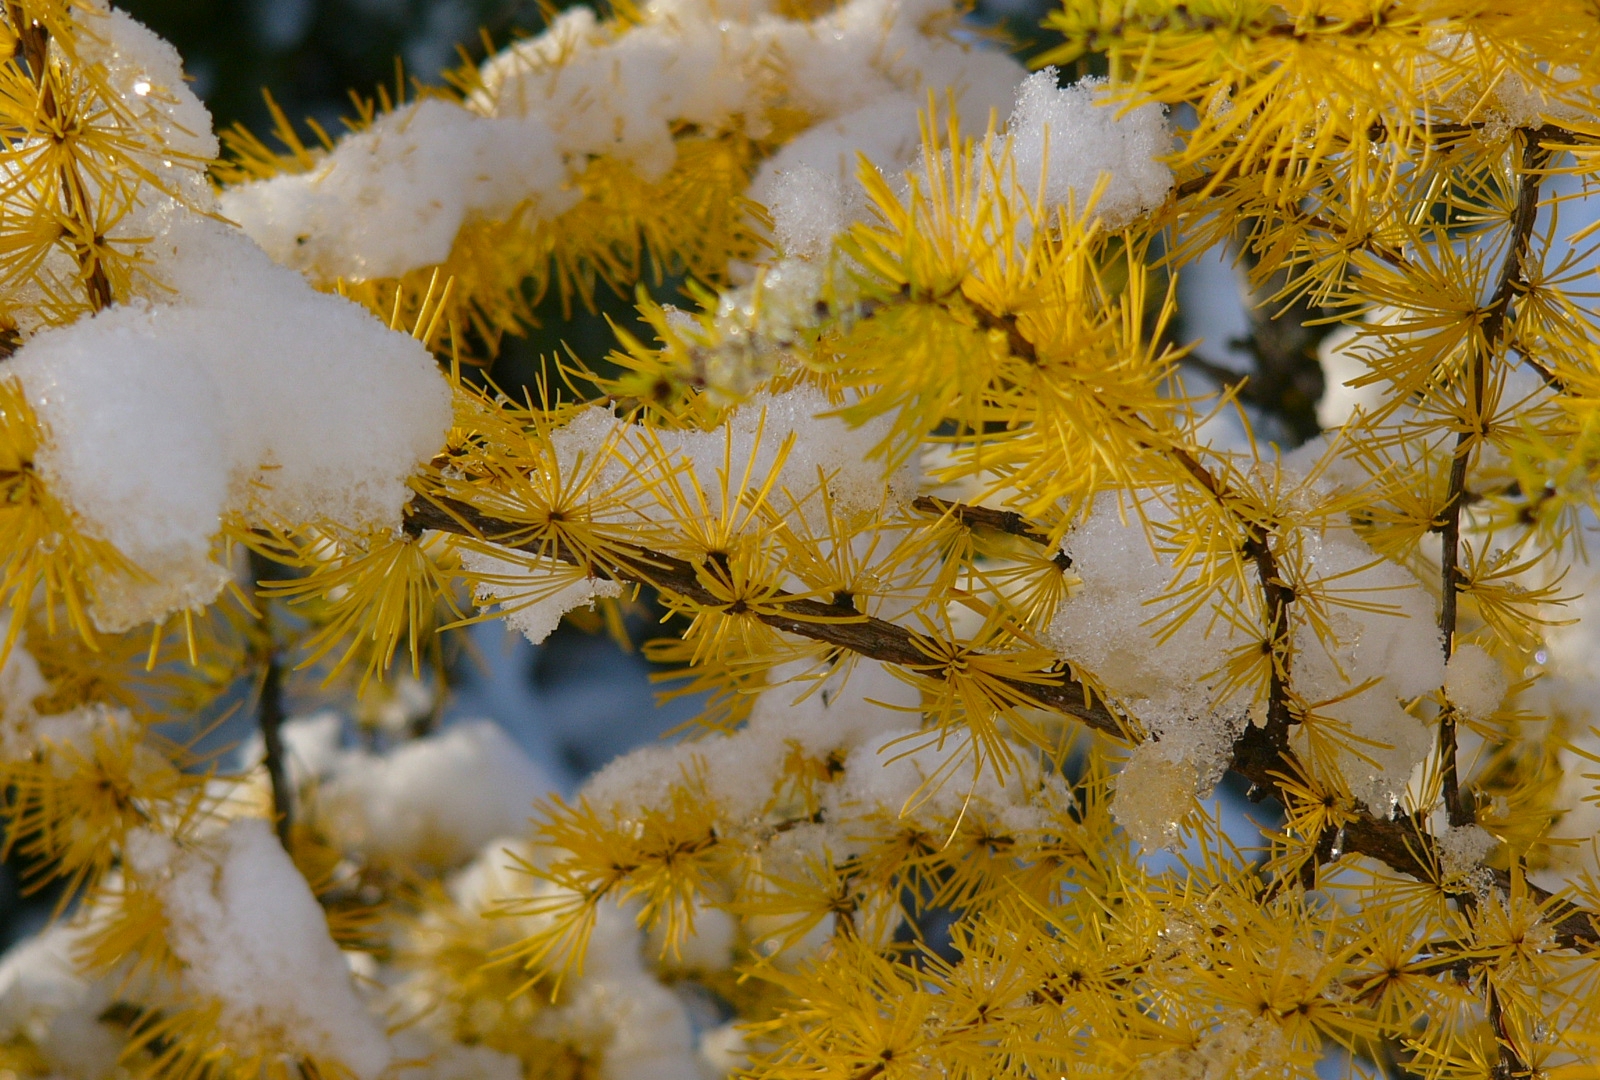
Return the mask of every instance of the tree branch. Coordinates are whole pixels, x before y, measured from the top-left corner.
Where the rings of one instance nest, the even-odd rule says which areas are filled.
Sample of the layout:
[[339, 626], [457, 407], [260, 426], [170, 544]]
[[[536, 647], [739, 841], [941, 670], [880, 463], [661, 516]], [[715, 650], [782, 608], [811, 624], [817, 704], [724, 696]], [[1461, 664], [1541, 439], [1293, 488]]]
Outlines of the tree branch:
[[1262, 590], [1267, 617], [1265, 646], [1271, 661], [1267, 718], [1264, 730], [1269, 741], [1280, 753], [1287, 752], [1289, 728], [1296, 722], [1289, 708], [1290, 646], [1291, 630], [1287, 611], [1294, 598], [1292, 588], [1282, 579], [1265, 525], [1237, 515], [1229, 505], [1227, 486], [1206, 468], [1195, 455], [1183, 449], [1173, 448], [1168, 451], [1192, 478], [1226, 511], [1242, 524], [1245, 530], [1243, 553], [1255, 565]]
[[[636, 547], [615, 547], [606, 563], [596, 563], [570, 550], [538, 541], [516, 541], [526, 527], [493, 518], [460, 501], [435, 497], [414, 499], [405, 510], [405, 529], [413, 535], [432, 530], [484, 540], [577, 565], [608, 580], [647, 584], [706, 607], [724, 608], [726, 601], [705, 589], [691, 564], [675, 557]], [[753, 613], [763, 624], [881, 661], [932, 675], [940, 671], [909, 630], [844, 606], [778, 593], [762, 606], [779, 609]], [[1438, 860], [1433, 841], [1414, 821], [1383, 821], [1363, 811], [1345, 825], [1344, 852], [1369, 856], [1397, 872], [1422, 880], [1436, 880]], [[1123, 738], [1131, 726], [1067, 672], [1048, 671], [1041, 682], [1007, 680], [1008, 687], [1039, 706], [1074, 717], [1094, 729]], [[1267, 728], [1249, 726], [1236, 743], [1230, 769], [1283, 802], [1282, 780], [1296, 768], [1285, 738]], [[1565, 948], [1600, 945], [1600, 925], [1590, 913], [1529, 883], [1528, 891], [1550, 907], [1558, 942]], [[1048, 533], [1014, 513], [929, 499], [917, 508], [1043, 542]], [[1502, 890], [1511, 887], [1508, 874], [1495, 872]]]
[[[1551, 152], [1533, 142], [1533, 133], [1524, 131], [1517, 151], [1518, 193], [1510, 220], [1511, 234], [1494, 292], [1479, 321], [1481, 344], [1467, 356], [1465, 419], [1456, 439], [1441, 524], [1441, 606], [1439, 620], [1446, 660], [1453, 656], [1458, 619], [1458, 594], [1468, 583], [1460, 566], [1460, 534], [1470, 458], [1484, 432], [1484, 410], [1490, 361], [1505, 342], [1512, 299], [1526, 291], [1525, 263], [1536, 219], [1542, 172]], [[1444, 800], [1451, 824], [1460, 827], [1476, 822], [1475, 808], [1465, 804], [1460, 785], [1457, 746], [1457, 720], [1454, 708], [1448, 704], [1441, 715], [1439, 738]]]
[[[932, 516], [951, 519], [969, 527], [978, 527], [1027, 539], [1046, 546], [1052, 546], [1052, 540], [1047, 532], [1017, 512], [955, 502], [928, 496], [915, 498], [912, 504], [914, 509]], [[1071, 568], [1071, 559], [1059, 551], [1054, 558], [1064, 568]]]
[[[1481, 340], [1467, 358], [1465, 416], [1453, 453], [1441, 532], [1441, 606], [1439, 622], [1446, 660], [1452, 656], [1458, 620], [1458, 595], [1469, 583], [1460, 566], [1460, 534], [1470, 459], [1486, 429], [1485, 406], [1490, 363], [1506, 342], [1512, 302], [1528, 288], [1525, 267], [1536, 218], [1543, 169], [1552, 153], [1533, 130], [1516, 132], [1514, 158], [1518, 175], [1517, 197], [1510, 219], [1511, 234], [1494, 292], [1480, 319]], [[1456, 709], [1447, 699], [1440, 718], [1439, 741], [1443, 795], [1450, 825], [1462, 827], [1476, 823], [1476, 807], [1469, 804], [1460, 784]], [[1494, 1075], [1505, 1080], [1528, 1073], [1528, 1066], [1505, 1020], [1499, 995], [1492, 983], [1485, 983], [1485, 1006], [1500, 1051]], [[1465, 904], [1476, 903], [1476, 898], [1462, 898]], [[1588, 930], [1593, 931], [1593, 920], [1586, 920]]]
[[[608, 550], [608, 561], [599, 563], [564, 547], [541, 541], [517, 542], [515, 538], [526, 531], [522, 526], [494, 519], [461, 502], [447, 499], [413, 500], [406, 510], [406, 527], [415, 533], [427, 529], [467, 536], [567, 562], [608, 580], [646, 584], [704, 607], [725, 609], [728, 601], [705, 588], [692, 563], [644, 548], [613, 544]], [[761, 609], [749, 614], [767, 626], [921, 673], [935, 673], [940, 669], [914, 633], [896, 624], [864, 614], [847, 605], [827, 603], [778, 591], [763, 599]], [[1091, 691], [1067, 672], [1042, 672], [1043, 682], [1000, 680], [1009, 688], [1045, 707], [1077, 718], [1097, 730], [1121, 736], [1127, 731], [1123, 720], [1094, 698]]]

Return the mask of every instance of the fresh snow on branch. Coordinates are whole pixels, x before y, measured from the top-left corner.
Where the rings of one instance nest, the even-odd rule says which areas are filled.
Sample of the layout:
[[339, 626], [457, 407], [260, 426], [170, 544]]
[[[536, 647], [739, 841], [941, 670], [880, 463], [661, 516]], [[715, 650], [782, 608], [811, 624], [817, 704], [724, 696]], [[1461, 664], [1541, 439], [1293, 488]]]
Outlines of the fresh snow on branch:
[[463, 105], [427, 98], [379, 118], [369, 129], [348, 137], [309, 171], [241, 185], [224, 194], [221, 207], [276, 259], [320, 279], [390, 277], [444, 260], [462, 223], [522, 214], [528, 223], [555, 218], [575, 203], [577, 180], [599, 154], [630, 164], [643, 179], [661, 178], [675, 163], [674, 125], [716, 131], [739, 122], [754, 137], [767, 134], [776, 105], [810, 116], [812, 125], [773, 160], [773, 170], [845, 155], [852, 171], [857, 149], [888, 167], [907, 165], [918, 144], [918, 108], [952, 93], [967, 129], [982, 132], [992, 110], [1005, 107], [1024, 72], [1014, 59], [997, 50], [959, 42], [931, 27], [950, 16], [941, 0], [853, 0], [810, 21], [785, 17], [756, 0], [728, 6], [701, 0], [655, 0], [637, 23], [601, 24], [587, 6], [568, 9], [537, 37], [514, 45], [482, 64], [479, 89]]

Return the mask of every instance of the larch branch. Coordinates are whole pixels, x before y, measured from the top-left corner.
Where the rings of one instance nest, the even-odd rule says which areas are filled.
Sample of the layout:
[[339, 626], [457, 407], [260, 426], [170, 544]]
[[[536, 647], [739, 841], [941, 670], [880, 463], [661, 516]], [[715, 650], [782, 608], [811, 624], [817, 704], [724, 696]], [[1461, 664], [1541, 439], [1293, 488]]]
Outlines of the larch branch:
[[[413, 535], [432, 530], [496, 543], [578, 565], [609, 580], [648, 584], [697, 604], [720, 608], [726, 601], [706, 590], [690, 562], [644, 548], [618, 548], [600, 565], [574, 552], [537, 541], [516, 542], [526, 527], [494, 518], [465, 503], [444, 498], [416, 498], [406, 509], [406, 527]], [[864, 615], [849, 607], [778, 593], [756, 618], [772, 627], [886, 663], [931, 675], [939, 670], [911, 632], [894, 623]], [[1345, 826], [1344, 851], [1371, 857], [1397, 872], [1425, 881], [1437, 878], [1437, 860], [1432, 840], [1415, 822], [1382, 820], [1362, 811]], [[1125, 738], [1129, 724], [1067, 672], [1041, 672], [1041, 681], [1007, 681], [1007, 685], [1028, 701], [1079, 720], [1099, 731]], [[1294, 769], [1293, 753], [1262, 729], [1251, 725], [1236, 744], [1231, 770], [1282, 801], [1282, 778]], [[1591, 913], [1528, 884], [1531, 896], [1550, 907], [1552, 924], [1563, 947], [1600, 946], [1600, 929]], [[1046, 531], [1006, 512], [937, 501], [939, 513], [1021, 536], [1043, 537]], [[1496, 877], [1506, 889], [1510, 880], [1501, 872]]]
[[[1459, 593], [1468, 583], [1460, 565], [1461, 519], [1466, 500], [1468, 470], [1471, 456], [1484, 432], [1489, 367], [1493, 357], [1506, 343], [1512, 301], [1527, 289], [1526, 260], [1536, 218], [1543, 169], [1550, 152], [1535, 141], [1533, 132], [1523, 132], [1516, 156], [1518, 177], [1517, 198], [1511, 215], [1509, 244], [1493, 293], [1479, 320], [1480, 340], [1467, 356], [1465, 416], [1454, 447], [1445, 503], [1438, 527], [1441, 537], [1441, 604], [1439, 622], [1446, 660], [1453, 656], [1458, 620]], [[1457, 721], [1454, 708], [1448, 705], [1441, 713], [1439, 739], [1444, 799], [1452, 826], [1472, 825], [1476, 818], [1474, 808], [1466, 804], [1460, 785], [1457, 746]]]
[[[525, 527], [491, 518], [467, 504], [448, 499], [414, 500], [407, 510], [407, 528], [417, 532], [428, 529], [472, 537], [564, 561], [611, 581], [646, 584], [704, 607], [723, 609], [728, 603], [705, 587], [691, 562], [645, 548], [609, 545], [605, 562], [597, 562], [562, 546], [542, 541], [516, 542]], [[773, 628], [925, 674], [935, 674], [940, 667], [914, 633], [897, 624], [861, 613], [852, 607], [778, 592], [764, 598], [760, 609], [750, 616]], [[1126, 733], [1123, 721], [1066, 671], [1041, 672], [1041, 681], [1001, 680], [1007, 687], [1044, 707], [1072, 716], [1098, 730], [1119, 736]]]

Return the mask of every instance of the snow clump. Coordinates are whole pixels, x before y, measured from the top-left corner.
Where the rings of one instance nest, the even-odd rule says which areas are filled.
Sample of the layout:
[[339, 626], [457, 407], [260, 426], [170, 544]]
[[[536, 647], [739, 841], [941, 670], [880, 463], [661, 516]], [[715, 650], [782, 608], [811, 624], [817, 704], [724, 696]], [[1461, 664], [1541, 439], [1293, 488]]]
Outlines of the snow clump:
[[62, 1076], [87, 1078], [115, 1075], [123, 1040], [99, 1018], [113, 1001], [113, 988], [80, 974], [72, 957], [84, 945], [85, 927], [83, 921], [62, 921], [11, 947], [0, 961], [0, 1038], [9, 1044], [26, 1037]]
[[133, 302], [33, 336], [8, 363], [48, 434], [35, 465], [52, 490], [79, 515], [89, 532], [110, 542], [145, 574], [96, 582], [94, 618], [111, 633], [212, 600], [228, 578], [209, 556], [226, 514], [267, 522], [327, 521], [355, 529], [397, 525], [409, 495], [405, 478], [442, 445], [450, 420], [449, 388], [426, 349], [409, 335], [392, 332], [353, 302], [313, 290], [301, 276], [275, 264], [236, 229], [179, 209], [165, 233], [154, 244], [158, 274], [173, 291], [166, 302]]
[[[1240, 690], [1226, 686], [1227, 652], [1239, 644], [1234, 629], [1191, 617], [1171, 627], [1161, 601], [1174, 585], [1175, 569], [1154, 554], [1144, 522], [1125, 519], [1114, 497], [1101, 497], [1086, 521], [1063, 539], [1062, 548], [1080, 581], [1046, 630], [1046, 640], [1060, 657], [1096, 678], [1118, 707], [1138, 719], [1151, 738], [1135, 749], [1118, 781], [1112, 812], [1119, 824], [1144, 848], [1167, 847], [1178, 841], [1178, 825], [1194, 796], [1203, 797], [1212, 790], [1231, 760], [1232, 745], [1243, 730], [1250, 701]], [[1153, 526], [1165, 511], [1153, 504], [1142, 508]]]
[[1508, 688], [1505, 672], [1498, 661], [1479, 645], [1468, 643], [1458, 647], [1446, 665], [1445, 687], [1448, 698], [1469, 721], [1485, 721], [1492, 715], [1504, 699]]
[[[1172, 138], [1160, 105], [1152, 103], [1127, 109], [1110, 96], [1103, 79], [1087, 78], [1060, 88], [1056, 68], [1046, 68], [1020, 81], [1003, 135], [990, 145], [996, 157], [1009, 152], [1021, 191], [1048, 211], [1065, 206], [1083, 214], [1099, 189], [1093, 212], [1105, 229], [1118, 229], [1161, 204], [1173, 186], [1172, 170], [1160, 159], [1171, 150]], [[921, 142], [919, 111], [926, 101], [903, 95], [887, 98], [857, 112], [817, 126], [796, 138], [766, 162], [751, 187], [751, 197], [769, 207], [775, 237], [786, 254], [814, 259], [825, 255], [834, 237], [866, 214], [866, 201], [855, 179], [861, 155], [883, 172], [916, 171]]]
[[[470, 860], [491, 838], [518, 833], [526, 827], [535, 801], [556, 789], [556, 782], [492, 720], [461, 720], [434, 734], [403, 742], [384, 753], [341, 747], [343, 720], [337, 713], [326, 712], [290, 720], [280, 729], [290, 781], [298, 788], [316, 787], [312, 800], [333, 837], [347, 850], [400, 863], [419, 862], [434, 866], [455, 866]], [[263, 742], [258, 735], [241, 747], [238, 762], [247, 771], [263, 762]]]
[[398, 277], [414, 267], [444, 262], [463, 223], [473, 218], [505, 219], [523, 203], [543, 217], [553, 217], [576, 203], [579, 194], [567, 185], [554, 132], [538, 117], [482, 117], [449, 100], [426, 98], [377, 118], [369, 127], [345, 137], [334, 151], [309, 172], [286, 174], [232, 188], [221, 196], [223, 213], [242, 224], [276, 262], [310, 272], [321, 279]]
[[[978, 767], [970, 737], [965, 732], [941, 733], [907, 726], [921, 705], [920, 692], [879, 663], [862, 661], [847, 681], [837, 672], [819, 686], [781, 682], [760, 693], [744, 728], [672, 745], [646, 745], [615, 760], [591, 778], [579, 794], [586, 805], [624, 826], [650, 808], [670, 806], [684, 794], [714, 815], [718, 835], [761, 838], [765, 871], [780, 879], [811, 876], [819, 863], [844, 860], [869, 849], [875, 831], [913, 826], [948, 835], [955, 821], [985, 822], [989, 828], [1017, 836], [1040, 830], [1072, 799], [1060, 775], [1046, 770], [1023, 749], [1003, 778], [989, 760]], [[826, 944], [829, 923], [796, 940], [786, 940], [786, 921], [763, 916], [746, 919], [746, 930], [776, 963], [791, 964]], [[795, 769], [817, 776], [806, 788], [816, 800], [815, 813], [796, 821]], [[694, 947], [696, 957], [722, 947], [716, 939]], [[866, 912], [863, 927], [876, 916]]]
[[1322, 530], [1301, 530], [1297, 564], [1306, 586], [1326, 595], [1329, 637], [1320, 636], [1312, 626], [1301, 620], [1295, 631], [1294, 687], [1318, 718], [1341, 725], [1349, 735], [1337, 758], [1353, 795], [1381, 816], [1387, 816], [1401, 799], [1414, 772], [1432, 750], [1437, 736], [1431, 723], [1407, 711], [1404, 704], [1435, 690], [1445, 682], [1443, 643], [1432, 597], [1409, 570], [1381, 558], [1349, 527], [1332, 527]]
[[[1154, 555], [1145, 525], [1137, 519], [1125, 520], [1114, 497], [1101, 497], [1085, 523], [1065, 536], [1061, 546], [1081, 582], [1059, 609], [1045, 637], [1059, 656], [1092, 673], [1120, 706], [1139, 718], [1150, 733], [1184, 750], [1182, 756], [1196, 763], [1198, 779], [1207, 790], [1220, 776], [1250, 703], [1237, 689], [1227, 687], [1224, 668], [1229, 650], [1240, 644], [1231, 626], [1212, 627], [1203, 619], [1187, 619], [1172, 627], [1161, 601], [1175, 583], [1175, 570]], [[1164, 511], [1153, 504], [1142, 509], [1153, 525]]]
[[773, 233], [781, 250], [789, 256], [815, 260], [824, 258], [829, 253], [834, 238], [860, 217], [865, 207], [854, 196], [856, 187], [841, 180], [837, 173], [802, 162], [790, 165], [784, 172], [773, 172], [758, 194], [768, 209], [773, 223]]
[[[571, 973], [558, 1004], [537, 1012], [529, 1032], [584, 1042], [606, 1080], [700, 1080], [695, 1032], [685, 1000], [653, 976], [645, 961], [645, 937], [635, 924], [634, 910], [607, 903], [599, 905], [581, 970]], [[505, 837], [487, 844], [476, 859], [448, 881], [449, 894], [460, 912], [475, 917], [497, 911], [509, 900], [526, 901], [530, 892], [546, 900], [560, 889], [548, 882], [534, 883], [516, 865], [535, 862], [539, 853], [520, 840]], [[396, 987], [416, 1015], [435, 1012], [437, 987], [431, 978], [417, 976]], [[490, 920], [496, 940], [509, 944], [538, 930], [546, 915], [514, 915]], [[716, 934], [730, 929], [709, 917], [700, 926], [702, 912], [696, 914], [697, 928]], [[417, 929], [425, 935], [431, 931], [426, 921]], [[443, 1017], [431, 1017], [429, 1023], [447, 1023]]]
[[852, 112], [818, 124], [805, 131], [764, 162], [751, 184], [749, 196], [767, 207], [772, 217], [774, 234], [786, 254], [814, 259], [826, 255], [834, 237], [865, 214], [867, 205], [856, 178], [863, 158], [885, 174], [896, 175], [915, 164], [921, 145], [919, 111], [927, 102], [909, 94], [892, 94]]
[[534, 644], [540, 644], [555, 631], [566, 614], [581, 607], [592, 607], [597, 599], [622, 597], [623, 589], [619, 582], [590, 577], [558, 560], [535, 556], [523, 556], [505, 549], [508, 557], [501, 557], [464, 546], [459, 549], [462, 567], [475, 578], [474, 597], [484, 610], [497, 606], [506, 623]]
[[[1128, 766], [1145, 779], [1119, 781], [1116, 815], [1142, 843], [1166, 844], [1175, 840], [1179, 805], [1172, 786], [1183, 778], [1198, 797], [1208, 793], [1231, 761], [1233, 745], [1248, 719], [1263, 722], [1262, 706], [1227, 681], [1229, 655], [1253, 645], [1236, 626], [1193, 617], [1174, 624], [1167, 610], [1185, 580], [1153, 553], [1144, 523], [1124, 522], [1114, 501], [1103, 497], [1084, 524], [1067, 535], [1061, 544], [1081, 582], [1061, 605], [1045, 636], [1060, 657], [1098, 680], [1116, 706], [1138, 719], [1152, 738], [1136, 750]], [[1406, 704], [1445, 683], [1444, 657], [1432, 600], [1414, 574], [1378, 556], [1349, 526], [1302, 528], [1279, 555], [1280, 569], [1299, 591], [1322, 596], [1323, 617], [1316, 626], [1291, 604], [1292, 686], [1317, 719], [1345, 733], [1335, 754], [1354, 796], [1382, 815], [1393, 809], [1435, 741], [1432, 726], [1407, 711]], [[1141, 508], [1151, 528], [1158, 528], [1166, 511], [1153, 503]], [[1305, 725], [1296, 725], [1290, 737], [1304, 753]], [[1486, 687], [1473, 702], [1492, 694]]]
[[74, 16], [83, 18], [87, 33], [79, 35], [77, 43], [82, 60], [103, 67], [108, 85], [143, 129], [162, 133], [160, 152], [149, 152], [136, 160], [175, 195], [202, 203], [210, 203], [213, 193], [202, 168], [219, 154], [219, 145], [208, 110], [188, 85], [177, 48], [119, 8], [75, 7]]
[[350, 847], [398, 863], [459, 864], [495, 837], [523, 831], [536, 801], [555, 788], [555, 783], [492, 721], [480, 720], [454, 725], [440, 733], [401, 744], [385, 755], [356, 751], [339, 756], [319, 796], [333, 834]]
[[242, 818], [207, 840], [184, 847], [153, 831], [130, 834], [125, 855], [131, 873], [158, 897], [168, 923], [167, 941], [184, 966], [182, 977], [190, 989], [221, 1004], [220, 1022], [229, 1037], [264, 1049], [283, 1050], [340, 1063], [360, 1080], [375, 1080], [390, 1064], [391, 1051], [382, 1026], [356, 995], [347, 962], [328, 932], [324, 912], [265, 820]]
[[554, 218], [576, 203], [583, 174], [597, 155], [626, 163], [646, 182], [662, 178], [675, 164], [674, 124], [716, 133], [738, 122], [758, 138], [770, 129], [769, 107], [779, 101], [811, 118], [814, 127], [768, 164], [777, 172], [805, 163], [829, 172], [861, 150], [878, 153], [884, 165], [906, 164], [918, 140], [917, 109], [930, 91], [952, 90], [968, 130], [983, 130], [991, 110], [1004, 105], [1025, 72], [1015, 60], [998, 50], [958, 41], [939, 21], [949, 12], [941, 0], [852, 0], [810, 21], [787, 18], [763, 0], [738, 5], [740, 12], [702, 0], [657, 0], [635, 21], [604, 25], [588, 7], [569, 8], [538, 36], [512, 45], [481, 65], [479, 88], [462, 104], [429, 97], [383, 116], [365, 131], [346, 138], [310, 170], [241, 185], [223, 194], [222, 209], [279, 260], [322, 280], [393, 276], [444, 260], [462, 224], [521, 215], [527, 225]]
[[1481, 827], [1475, 824], [1464, 826], [1449, 826], [1435, 837], [1442, 875], [1447, 879], [1470, 873], [1479, 867], [1498, 841]]
[[1134, 842], [1147, 851], [1175, 847], [1181, 842], [1181, 823], [1191, 809], [1197, 793], [1203, 790], [1196, 765], [1173, 752], [1165, 743], [1153, 740], [1138, 744], [1115, 777], [1115, 796], [1110, 807], [1112, 818]]
[[1171, 149], [1172, 139], [1160, 104], [1149, 103], [1129, 109], [1111, 96], [1104, 79], [1084, 78], [1067, 87], [1057, 87], [1058, 70], [1047, 66], [1021, 83], [1007, 129], [1018, 181], [1031, 191], [1041, 184], [1040, 200], [1046, 208], [1071, 205], [1080, 214], [1086, 211], [1098, 185], [1105, 181], [1093, 211], [1106, 230], [1117, 230], [1164, 202], [1173, 185], [1171, 169], [1161, 160]]

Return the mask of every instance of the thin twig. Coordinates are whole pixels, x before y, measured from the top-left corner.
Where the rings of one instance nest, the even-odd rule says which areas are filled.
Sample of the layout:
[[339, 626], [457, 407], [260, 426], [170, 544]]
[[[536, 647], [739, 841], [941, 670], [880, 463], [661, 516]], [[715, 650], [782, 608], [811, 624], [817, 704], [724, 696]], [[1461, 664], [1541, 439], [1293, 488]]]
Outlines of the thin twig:
[[[970, 527], [979, 527], [1027, 539], [1048, 546], [1052, 543], [1049, 533], [1018, 512], [956, 502], [927, 496], [915, 498], [912, 504], [917, 511], [933, 516], [952, 519]], [[1059, 556], [1065, 566], [1071, 567], [1070, 561], [1064, 554]]]
[[1281, 752], [1287, 750], [1289, 729], [1296, 722], [1289, 707], [1290, 645], [1289, 606], [1294, 600], [1293, 591], [1282, 577], [1264, 525], [1238, 514], [1230, 504], [1228, 488], [1195, 455], [1181, 448], [1171, 448], [1167, 451], [1213, 499], [1218, 505], [1244, 527], [1243, 553], [1254, 564], [1261, 587], [1267, 617], [1264, 643], [1271, 665], [1265, 732], [1270, 744]]
[[[1441, 537], [1441, 604], [1439, 622], [1446, 660], [1453, 655], [1457, 628], [1459, 592], [1469, 583], [1460, 565], [1460, 535], [1470, 457], [1483, 433], [1489, 367], [1493, 356], [1505, 342], [1512, 300], [1527, 289], [1526, 260], [1536, 218], [1543, 169], [1550, 151], [1532, 142], [1532, 133], [1524, 133], [1517, 153], [1519, 178], [1517, 200], [1510, 219], [1511, 237], [1495, 290], [1480, 319], [1481, 345], [1469, 353], [1466, 377], [1466, 416], [1454, 448], [1445, 504], [1438, 527]], [[1465, 803], [1460, 784], [1457, 745], [1457, 716], [1453, 707], [1446, 707], [1441, 714], [1439, 740], [1444, 799], [1451, 824], [1460, 827], [1476, 822], [1475, 809]]]
[[264, 759], [271, 785], [276, 833], [281, 841], [289, 851], [294, 813], [294, 800], [287, 773], [281, 728], [285, 718], [282, 705], [282, 668], [274, 649], [265, 663], [258, 705], [258, 724], [264, 743]]
[[[261, 669], [261, 682], [258, 694], [257, 723], [263, 742], [263, 759], [269, 778], [273, 800], [273, 817], [277, 834], [285, 849], [289, 851], [294, 815], [294, 795], [288, 775], [281, 731], [285, 717], [282, 682], [283, 672], [274, 638], [274, 631], [269, 600], [258, 595], [255, 602], [259, 607], [257, 630], [261, 639], [258, 656]], [[252, 550], [249, 556], [252, 579], [259, 583], [273, 578], [271, 562]]]
[[1249, 373], [1237, 371], [1191, 351], [1180, 358], [1179, 363], [1192, 368], [1216, 383], [1223, 389], [1248, 388], [1251, 378]]

